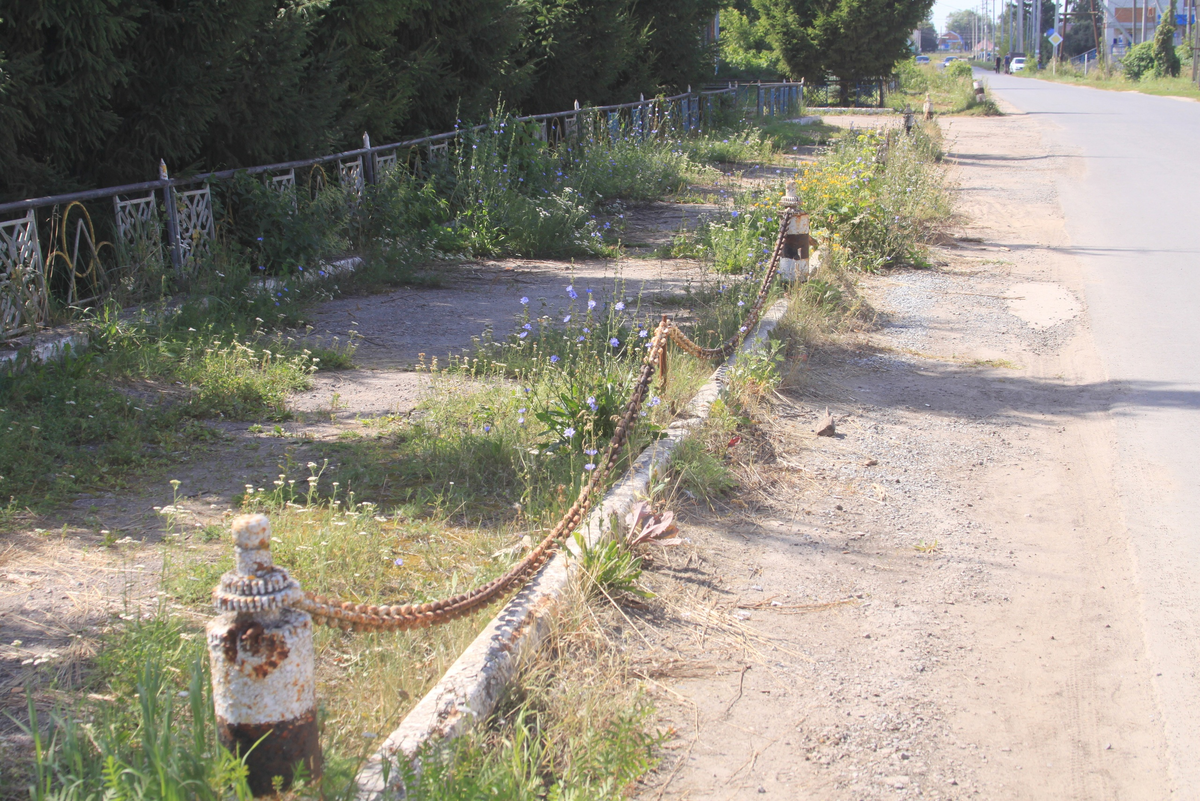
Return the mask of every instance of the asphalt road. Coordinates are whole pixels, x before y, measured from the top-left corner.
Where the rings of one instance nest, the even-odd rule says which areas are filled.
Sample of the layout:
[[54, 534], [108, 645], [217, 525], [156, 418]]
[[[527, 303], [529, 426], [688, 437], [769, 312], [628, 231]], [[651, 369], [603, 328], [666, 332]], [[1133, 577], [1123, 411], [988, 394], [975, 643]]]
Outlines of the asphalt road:
[[1080, 162], [1057, 186], [1073, 253], [1082, 265], [1091, 326], [1109, 381], [1102, 390], [1115, 421], [1114, 459], [1119, 508], [1129, 532], [1142, 593], [1147, 652], [1170, 751], [1171, 783], [1179, 797], [1200, 798], [1200, 534], [1200, 201], [1200, 102], [1062, 85], [1033, 79], [982, 73], [995, 94], [1029, 116], [1054, 150]]

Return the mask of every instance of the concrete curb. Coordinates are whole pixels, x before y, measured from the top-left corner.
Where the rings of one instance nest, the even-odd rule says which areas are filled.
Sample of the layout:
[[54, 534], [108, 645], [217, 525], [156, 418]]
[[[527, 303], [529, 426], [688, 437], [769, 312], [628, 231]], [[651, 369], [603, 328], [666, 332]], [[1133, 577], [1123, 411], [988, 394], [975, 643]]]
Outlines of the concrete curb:
[[[18, 343], [16, 349], [0, 354], [0, 373], [10, 370], [15, 373], [20, 373], [26, 364], [44, 363], [61, 359], [68, 353], [79, 353], [87, 349], [89, 338], [85, 331], [76, 331], [65, 334], [40, 335], [36, 333], [27, 335], [14, 341]], [[26, 353], [29, 361], [22, 363], [21, 358]]]
[[808, 114], [853, 115], [890, 115], [900, 113], [890, 108], [866, 108], [844, 107], [806, 107], [804, 111]]
[[[394, 730], [356, 776], [357, 798], [361, 801], [382, 801], [387, 798], [404, 798], [403, 788], [384, 778], [397, 758], [411, 760], [427, 742], [457, 738], [475, 721], [484, 719], [492, 712], [506, 688], [513, 682], [523, 658], [534, 653], [549, 632], [551, 621], [577, 569], [567, 553], [560, 551], [536, 574], [532, 581], [500, 610], [439, 681]], [[685, 416], [669, 425], [666, 436], [645, 449], [589, 516], [580, 530], [588, 546], [595, 545], [608, 535], [613, 516], [622, 519], [638, 497], [644, 495], [655, 472], [664, 469], [676, 447], [707, 418], [710, 408], [727, 386], [726, 374], [740, 356], [756, 351], [786, 313], [787, 301], [781, 300], [770, 307], [736, 354], [716, 370], [685, 410]], [[568, 550], [578, 547], [569, 541]]]

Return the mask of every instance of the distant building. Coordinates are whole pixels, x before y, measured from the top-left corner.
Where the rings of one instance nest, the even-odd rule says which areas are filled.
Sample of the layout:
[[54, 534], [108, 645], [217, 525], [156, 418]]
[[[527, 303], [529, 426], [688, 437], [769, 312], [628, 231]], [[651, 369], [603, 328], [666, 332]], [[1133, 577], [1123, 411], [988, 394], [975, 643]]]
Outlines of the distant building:
[[[1130, 46], [1147, 41], [1152, 41], [1161, 18], [1168, 12], [1169, 4], [1164, 2], [1137, 0], [1109, 0], [1104, 5], [1106, 10], [1104, 36], [1110, 53], [1117, 57], [1123, 56]], [[1176, 16], [1177, 27], [1176, 34], [1176, 44], [1183, 43], [1183, 27], [1186, 20], [1185, 15], [1181, 13]], [[1192, 22], [1196, 19], [1193, 13]]]
[[948, 31], [940, 35], [938, 42], [938, 51], [944, 51], [955, 52], [964, 50], [964, 43], [962, 37], [958, 34], [952, 31]]

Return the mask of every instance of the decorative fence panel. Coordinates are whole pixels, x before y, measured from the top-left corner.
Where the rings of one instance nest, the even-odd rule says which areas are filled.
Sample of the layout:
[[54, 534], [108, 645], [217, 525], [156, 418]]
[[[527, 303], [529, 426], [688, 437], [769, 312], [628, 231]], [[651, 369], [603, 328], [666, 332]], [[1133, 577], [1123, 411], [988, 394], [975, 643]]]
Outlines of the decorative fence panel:
[[0, 224], [0, 330], [7, 336], [19, 335], [43, 323], [48, 312], [48, 300], [45, 282], [45, 271], [34, 212], [31, 208], [24, 217]]
[[189, 264], [196, 255], [209, 252], [210, 244], [215, 232], [210, 188], [207, 185], [199, 189], [175, 193], [176, 205], [176, 225], [181, 266]]
[[[331, 185], [335, 169], [338, 185], [362, 197], [366, 186], [399, 168], [421, 179], [433, 165], [450, 159], [451, 143], [486, 126], [477, 127], [373, 147], [366, 135], [361, 149], [298, 161], [172, 178], [161, 164], [159, 180], [0, 204], [0, 341], [22, 334], [46, 322], [51, 298], [68, 305], [85, 305], [101, 300], [119, 284], [134, 287], [148, 284], [147, 277], [129, 274], [137, 269], [156, 276], [170, 267], [193, 270], [199, 256], [209, 252], [216, 229], [211, 188], [240, 174], [261, 175], [265, 184], [281, 193], [292, 193], [294, 211], [301, 177], [312, 197]], [[679, 131], [690, 133], [715, 124], [718, 115], [777, 116], [796, 113], [804, 101], [803, 83], [735, 85], [624, 104], [568, 111], [516, 118], [532, 125], [532, 136], [550, 146], [602, 136], [631, 136], [643, 139]], [[83, 203], [98, 200], [111, 201], [112, 215], [93, 218]], [[47, 237], [49, 255], [43, 260], [39, 234]], [[114, 241], [102, 241], [96, 234], [97, 226]]]

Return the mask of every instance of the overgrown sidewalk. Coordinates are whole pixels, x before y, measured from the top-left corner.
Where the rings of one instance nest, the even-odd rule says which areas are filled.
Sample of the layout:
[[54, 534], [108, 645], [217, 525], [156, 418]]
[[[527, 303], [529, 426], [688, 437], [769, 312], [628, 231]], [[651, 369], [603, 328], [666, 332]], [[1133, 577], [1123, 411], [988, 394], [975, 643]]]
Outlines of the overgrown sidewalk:
[[[293, 317], [277, 335], [250, 327], [232, 338], [197, 327], [178, 353], [148, 340], [153, 360], [140, 348], [98, 352], [99, 365], [77, 360], [37, 380], [85, 378], [106, 359], [143, 359], [141, 373], [125, 366], [121, 413], [135, 429], [148, 408], [194, 428], [181, 440], [154, 443], [166, 454], [141, 458], [151, 469], [125, 466], [108, 489], [73, 499], [67, 516], [49, 506], [21, 538], [32, 557], [9, 554], [8, 568], [36, 576], [37, 563], [80, 558], [123, 579], [136, 575], [120, 617], [82, 631], [74, 651], [29, 657], [36, 647], [10, 645], [20, 687], [37, 686], [41, 708], [97, 689], [93, 722], [111, 714], [103, 699], [133, 692], [137, 668], [150, 655], [178, 667], [196, 650], [191, 629], [224, 558], [221, 521], [228, 504], [271, 511], [279, 527], [278, 557], [311, 589], [415, 600], [486, 581], [562, 506], [600, 435], [647, 321], [662, 310], [671, 310], [714, 339], [737, 327], [740, 307], [781, 186], [769, 180], [761, 190], [726, 168], [695, 172], [674, 199], [703, 201], [650, 211], [687, 226], [657, 225], [625, 245], [621, 230], [638, 231], [640, 207], [613, 205], [595, 216], [597, 230], [614, 231], [609, 259], [566, 263], [497, 261], [442, 267], [446, 287], [337, 298]], [[474, 629], [468, 621], [425, 635], [321, 636], [322, 695], [330, 712], [325, 724], [336, 781], [456, 654]], [[845, 202], [865, 203], [858, 193], [879, 191], [868, 168], [854, 169], [853, 144], [809, 172], [805, 203], [835, 227], [829, 245], [856, 259], [869, 254], [851, 246], [868, 237], [870, 263], [834, 263], [874, 269], [909, 253], [936, 213], [899, 197], [884, 199], [916, 227], [906, 231], [849, 212]], [[428, 331], [432, 341], [467, 345], [448, 329], [483, 335], [465, 357], [447, 361], [444, 348], [417, 353], [417, 370], [312, 370], [323, 363], [343, 367], [359, 353], [391, 351], [393, 333], [431, 324], [431, 315], [380, 325], [396, 309], [445, 302], [444, 329]], [[227, 404], [242, 384], [218, 385], [204, 414], [197, 414], [195, 384], [154, 382], [155, 365], [197, 352], [199, 364], [243, 369], [278, 394], [279, 403], [250, 416]], [[698, 157], [765, 156], [781, 178], [797, 165], [745, 131], [703, 141]], [[646, 434], [667, 419], [706, 373], [703, 364], [672, 369], [673, 388], [657, 400]], [[796, 298], [816, 316], [839, 307], [850, 288], [832, 273]], [[107, 510], [121, 507], [122, 484], [136, 485], [149, 476], [157, 485], [126, 518], [143, 530], [106, 523]], [[83, 396], [54, 397], [66, 384], [46, 384], [43, 397], [78, 407]], [[338, 703], [339, 698], [379, 698], [374, 708]], [[11, 505], [7, 525], [17, 531], [25, 514]], [[855, 144], [872, 153], [878, 141], [865, 134]], [[113, 339], [138, 332], [114, 322]], [[54, 596], [43, 607], [47, 618], [59, 609]], [[80, 619], [105, 607], [80, 608]], [[30, 646], [40, 634], [30, 626]]]

